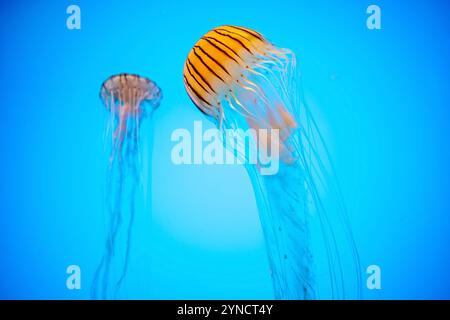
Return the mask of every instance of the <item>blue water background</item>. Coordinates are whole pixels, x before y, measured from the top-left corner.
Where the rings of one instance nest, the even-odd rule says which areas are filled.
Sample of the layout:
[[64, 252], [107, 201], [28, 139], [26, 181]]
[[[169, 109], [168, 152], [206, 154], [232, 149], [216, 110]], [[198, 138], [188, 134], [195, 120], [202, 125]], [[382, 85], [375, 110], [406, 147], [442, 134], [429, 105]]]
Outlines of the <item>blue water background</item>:
[[[272, 292], [266, 255], [254, 197], [244, 168], [237, 166], [174, 166], [170, 158], [170, 133], [177, 128], [192, 128], [194, 119], [204, 120], [185, 94], [182, 78], [183, 63], [190, 48], [207, 30], [222, 24], [242, 25], [259, 31], [280, 46], [296, 51], [308, 101], [316, 113], [331, 150], [351, 219], [363, 266], [378, 264], [382, 270], [382, 289], [378, 291], [363, 290], [366, 298], [450, 298], [450, 160], [449, 146], [450, 128], [450, 40], [450, 5], [445, 1], [264, 1], [126, 1], [11, 1], [0, 4], [0, 86], [1, 90], [0, 161], [0, 298], [79, 299], [89, 298], [89, 287], [103, 248], [105, 224], [103, 196], [106, 161], [103, 138], [106, 113], [98, 97], [99, 85], [110, 75], [121, 72], [137, 73], [154, 79], [164, 91], [164, 100], [154, 119], [154, 143], [151, 204], [142, 207], [135, 245], [142, 250], [140, 269], [130, 276], [138, 285], [130, 291], [135, 298], [272, 298]], [[382, 30], [371, 31], [366, 28], [366, 8], [374, 2], [382, 8]], [[66, 7], [71, 4], [80, 5], [82, 15], [82, 30], [66, 29]], [[66, 266], [78, 264], [82, 271], [82, 290], [66, 289]], [[205, 120], [204, 128], [213, 126]]]

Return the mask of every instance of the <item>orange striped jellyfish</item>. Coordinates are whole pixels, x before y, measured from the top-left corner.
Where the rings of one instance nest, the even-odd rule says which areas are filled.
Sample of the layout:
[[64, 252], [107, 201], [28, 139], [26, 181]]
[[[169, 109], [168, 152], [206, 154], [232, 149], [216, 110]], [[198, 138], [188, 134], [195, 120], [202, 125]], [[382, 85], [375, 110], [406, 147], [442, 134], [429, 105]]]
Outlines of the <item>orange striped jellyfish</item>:
[[[229, 143], [228, 129], [240, 132], [270, 130], [271, 138], [262, 138], [257, 134], [251, 136], [259, 159], [264, 149], [279, 150], [271, 159], [279, 162], [279, 170], [274, 174], [263, 174], [263, 164], [259, 160], [255, 165], [247, 162], [246, 168], [254, 189], [270, 265], [275, 299], [312, 299], [321, 297], [317, 284], [318, 276], [314, 271], [317, 264], [324, 264], [323, 259], [315, 259], [323, 249], [327, 262], [324, 270], [328, 270], [325, 281], [332, 298], [346, 298], [353, 291], [357, 297], [360, 289], [360, 271], [358, 254], [333, 172], [330, 158], [316, 122], [301, 93], [297, 73], [295, 53], [288, 49], [277, 47], [258, 32], [244, 27], [226, 25], [214, 28], [201, 37], [188, 54], [184, 67], [183, 77], [186, 90], [193, 103], [221, 130], [224, 146], [239, 156], [249, 160], [248, 147], [236, 149], [237, 143]], [[321, 244], [312, 246], [311, 237], [317, 238], [311, 225], [317, 223]], [[326, 198], [336, 198], [335, 205], [331, 206], [323, 201], [324, 193]]]
[[146, 118], [151, 123], [153, 113], [158, 107], [162, 98], [162, 93], [159, 87], [152, 81], [139, 75], [123, 73], [109, 77], [101, 86], [100, 97], [109, 113], [105, 136], [110, 136], [110, 152], [107, 176], [106, 192], [109, 224], [104, 254], [94, 276], [94, 280], [92, 288], [92, 297], [104, 299], [117, 297], [127, 271], [132, 236], [133, 222], [135, 214], [135, 205], [136, 191], [141, 181], [140, 166], [140, 132], [141, 122]]

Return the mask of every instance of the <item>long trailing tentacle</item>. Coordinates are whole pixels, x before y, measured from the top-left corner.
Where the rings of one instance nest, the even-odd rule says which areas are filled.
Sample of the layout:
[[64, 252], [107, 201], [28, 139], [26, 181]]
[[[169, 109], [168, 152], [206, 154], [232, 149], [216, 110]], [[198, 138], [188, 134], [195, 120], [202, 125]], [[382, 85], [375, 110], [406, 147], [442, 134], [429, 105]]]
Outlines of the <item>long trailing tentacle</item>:
[[[282, 170], [289, 173], [289, 180], [282, 175], [275, 180], [253, 174], [254, 187], [261, 192], [265, 210], [260, 209], [260, 217], [268, 240], [269, 256], [274, 273], [275, 289], [277, 297], [315, 297], [310, 267], [312, 257], [295, 266], [296, 262], [289, 264], [282, 259], [282, 252], [288, 251], [298, 260], [310, 257], [309, 246], [301, 241], [308, 242], [307, 217], [304, 207], [299, 207], [299, 203], [307, 198], [311, 199], [312, 206], [321, 228], [324, 247], [327, 257], [332, 298], [345, 298], [348, 294], [342, 259], [342, 245], [338, 243], [336, 231], [332, 221], [337, 217], [345, 227], [345, 233], [350, 244], [357, 281], [357, 296], [360, 296], [361, 280], [359, 256], [351, 230], [345, 206], [328, 149], [310, 109], [305, 102], [301, 86], [297, 79], [296, 58], [292, 51], [272, 47], [269, 54], [257, 58], [242, 80], [234, 95], [226, 99], [231, 109], [238, 115], [243, 116], [249, 121], [257, 120], [264, 128], [271, 123], [254, 109], [264, 106], [266, 114], [273, 112], [277, 102], [281, 103], [287, 112], [292, 114], [298, 125], [285, 143], [289, 143], [290, 148], [297, 158], [297, 165], [287, 165]], [[331, 209], [322, 202], [322, 192], [336, 192], [337, 206]], [[287, 283], [289, 279], [297, 279], [305, 291], [301, 293], [292, 291]], [[291, 230], [290, 235], [278, 235], [275, 225], [283, 225]], [[282, 202], [275, 196], [281, 187], [288, 188]], [[226, 122], [226, 127], [238, 128], [243, 125], [231, 119]], [[257, 105], [245, 98], [249, 95], [238, 93], [246, 91], [258, 101]], [[296, 183], [290, 181], [303, 171]], [[305, 193], [300, 192], [302, 181], [304, 181]], [[319, 152], [325, 149], [325, 155]], [[234, 118], [229, 113], [228, 118]], [[249, 172], [254, 170], [249, 167]], [[297, 214], [291, 214], [292, 210]]]
[[[344, 227], [344, 232], [350, 247], [356, 278], [356, 297], [361, 297], [361, 271], [359, 254], [353, 236], [345, 203], [333, 163], [324, 138], [314, 117], [311, 109], [306, 102], [303, 88], [300, 83], [297, 85], [297, 75], [295, 72], [294, 86], [299, 92], [297, 109], [300, 115], [303, 125], [298, 128], [301, 136], [300, 143], [297, 147], [307, 151], [308, 157], [303, 157], [303, 162], [308, 163], [309, 171], [309, 187], [314, 198], [314, 205], [319, 215], [325, 224], [324, 228], [329, 230], [329, 234], [331, 235], [336, 258], [339, 262], [341, 253], [334, 238], [334, 234], [329, 215], [332, 213], [322, 203], [320, 194], [315, 183], [318, 181], [327, 192], [335, 193], [334, 197], [337, 201], [334, 204], [336, 211], [336, 217]], [[341, 294], [336, 294], [337, 297], [341, 296], [346, 298], [347, 292], [347, 286], [344, 282], [343, 268], [338, 261], [338, 266], [336, 266], [340, 278]], [[323, 150], [325, 154], [319, 153], [319, 150]]]

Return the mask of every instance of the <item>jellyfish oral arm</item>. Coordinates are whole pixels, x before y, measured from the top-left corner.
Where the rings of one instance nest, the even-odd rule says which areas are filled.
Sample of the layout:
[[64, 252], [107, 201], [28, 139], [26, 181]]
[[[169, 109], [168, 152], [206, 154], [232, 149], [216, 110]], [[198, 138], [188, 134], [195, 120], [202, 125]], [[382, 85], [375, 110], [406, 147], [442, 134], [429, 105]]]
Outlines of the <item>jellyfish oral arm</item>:
[[254, 188], [258, 205], [261, 225], [263, 230], [271, 271], [275, 295], [276, 299], [315, 299], [315, 294], [312, 264], [312, 256], [309, 245], [307, 194], [304, 184], [304, 172], [300, 167], [294, 164], [288, 164], [281, 162], [279, 170], [276, 175], [261, 175], [257, 167], [249, 170], [250, 177]]
[[118, 122], [117, 128], [115, 130], [113, 134], [114, 139], [117, 141], [118, 145], [121, 145], [122, 143], [127, 130], [127, 122], [129, 118], [130, 114], [130, 111], [131, 107], [127, 104], [125, 104], [119, 107]]

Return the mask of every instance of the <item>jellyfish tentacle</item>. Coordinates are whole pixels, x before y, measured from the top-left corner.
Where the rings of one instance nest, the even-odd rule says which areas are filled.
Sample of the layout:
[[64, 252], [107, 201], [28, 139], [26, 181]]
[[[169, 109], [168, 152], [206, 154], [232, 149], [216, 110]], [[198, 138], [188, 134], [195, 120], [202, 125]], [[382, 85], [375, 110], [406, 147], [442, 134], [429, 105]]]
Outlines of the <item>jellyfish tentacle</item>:
[[315, 120], [312, 115], [310, 110], [304, 101], [303, 103], [307, 117], [312, 124], [312, 129], [316, 133], [312, 137], [317, 136], [319, 140], [322, 147], [325, 151], [326, 158], [329, 164], [332, 177], [332, 182], [336, 189], [339, 206], [341, 207], [340, 216], [343, 221], [344, 226], [346, 230], [346, 235], [349, 239], [349, 241], [352, 251], [353, 258], [355, 265], [355, 272], [357, 276], [357, 296], [362, 298], [362, 280], [360, 260], [359, 254], [350, 224], [350, 220], [347, 211], [343, 198], [342, 191], [339, 184], [339, 180], [337, 177], [336, 171], [332, 162], [330, 153], [326, 145], [323, 137], [319, 129]]

